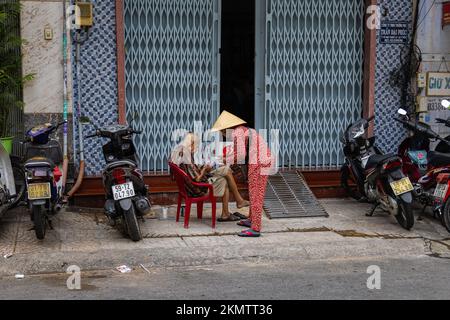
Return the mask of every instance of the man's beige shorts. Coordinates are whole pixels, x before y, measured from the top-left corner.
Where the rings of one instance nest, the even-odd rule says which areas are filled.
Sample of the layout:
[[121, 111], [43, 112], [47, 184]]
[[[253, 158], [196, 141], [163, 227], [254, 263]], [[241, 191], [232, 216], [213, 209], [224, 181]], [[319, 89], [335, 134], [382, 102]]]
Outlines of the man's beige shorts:
[[209, 180], [212, 185], [213, 185], [214, 191], [214, 196], [218, 197], [222, 197], [225, 193], [227, 186], [227, 181], [225, 177], [228, 175], [231, 170], [229, 166], [222, 166], [215, 170], [211, 171], [212, 176]]

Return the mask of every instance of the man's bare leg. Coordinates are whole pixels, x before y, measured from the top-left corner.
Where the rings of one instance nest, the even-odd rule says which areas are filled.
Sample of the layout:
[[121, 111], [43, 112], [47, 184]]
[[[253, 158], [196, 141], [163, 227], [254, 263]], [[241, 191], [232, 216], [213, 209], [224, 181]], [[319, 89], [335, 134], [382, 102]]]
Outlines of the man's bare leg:
[[227, 181], [229, 189], [232, 193], [236, 200], [238, 210], [239, 209], [246, 207], [250, 205], [249, 201], [244, 200], [239, 191], [233, 175], [231, 169], [228, 174], [225, 177]]
[[229, 195], [230, 195], [228, 187], [225, 190], [225, 192], [222, 198], [222, 219], [227, 219], [230, 217], [229, 206]]

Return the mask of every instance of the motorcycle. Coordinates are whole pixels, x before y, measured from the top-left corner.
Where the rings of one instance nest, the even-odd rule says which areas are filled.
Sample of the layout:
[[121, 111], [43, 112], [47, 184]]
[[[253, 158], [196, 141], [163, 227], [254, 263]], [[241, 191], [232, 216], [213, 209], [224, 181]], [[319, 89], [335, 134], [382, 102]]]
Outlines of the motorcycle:
[[112, 125], [103, 129], [96, 128], [95, 134], [87, 136], [86, 138], [100, 137], [110, 139], [102, 148], [106, 164], [102, 172], [103, 184], [106, 194], [105, 213], [113, 226], [118, 220], [122, 226], [125, 233], [135, 242], [140, 241], [142, 237], [137, 217], [141, 218], [150, 212], [151, 206], [148, 196], [148, 187], [144, 182], [144, 178], [142, 173], [138, 166], [138, 159], [132, 138], [133, 134], [141, 134], [141, 132], [137, 131], [126, 125]]
[[[442, 153], [450, 153], [450, 147], [447, 143], [443, 142], [440, 142], [436, 148], [436, 151]], [[436, 121], [438, 123], [443, 124], [447, 127], [450, 127], [450, 118], [445, 119], [437, 118]], [[446, 100], [442, 100], [441, 105], [446, 109], [450, 109], [450, 101]], [[450, 136], [448, 136], [444, 139], [447, 141], [450, 141]]]
[[59, 127], [65, 123], [65, 121], [56, 125], [49, 123], [37, 126], [27, 131], [24, 143], [25, 149], [23, 165], [23, 169], [25, 174], [26, 194], [27, 203], [34, 226], [36, 237], [41, 240], [45, 238], [46, 231], [48, 226], [52, 228], [50, 217], [61, 209], [63, 196], [62, 192], [63, 188], [61, 179], [62, 173], [59, 167], [62, 163], [63, 158], [61, 147], [58, 141], [50, 138], [51, 135], [59, 129]]
[[[436, 179], [437, 183], [434, 193], [435, 199], [435, 211], [437, 211], [441, 218], [442, 223], [450, 233], [450, 173], [444, 172], [438, 175]], [[445, 138], [445, 141], [441, 141], [435, 150], [445, 153], [450, 153], [450, 136]], [[448, 127], [450, 127], [450, 118], [446, 120], [442, 119], [437, 119], [437, 122], [444, 124]], [[450, 101], [446, 100], [442, 100], [442, 106], [447, 109], [450, 109]]]
[[414, 189], [409, 177], [405, 176], [402, 170], [402, 160], [396, 154], [383, 154], [379, 149], [375, 147], [375, 137], [371, 138], [366, 138], [366, 131], [374, 117], [367, 119], [363, 119], [349, 126], [340, 139], [344, 147], [345, 163], [341, 170], [341, 180], [343, 188], [348, 191], [352, 188], [349, 183], [351, 179], [356, 185], [357, 192], [350, 195], [360, 199], [365, 198], [369, 202], [374, 204], [373, 209], [366, 216], [373, 216], [377, 208], [380, 207], [385, 211], [393, 215], [402, 227], [409, 230], [414, 226], [414, 216], [412, 208], [413, 197], [412, 192]]
[[394, 119], [403, 125], [404, 128], [408, 130], [409, 136], [401, 144], [399, 148], [399, 154], [402, 159], [404, 164], [403, 168], [404, 172], [413, 182], [415, 189], [414, 193], [415, 197], [425, 206], [424, 209], [429, 206], [435, 206], [436, 196], [436, 188], [439, 175], [446, 173], [450, 173], [450, 154], [442, 153], [430, 150], [431, 141], [438, 141], [442, 144], [450, 146], [450, 143], [433, 131], [429, 125], [412, 118], [405, 110], [401, 109], [399, 111], [400, 118]]
[[0, 144], [0, 219], [11, 206], [11, 200], [15, 197], [16, 193], [15, 184], [12, 166], [10, 161], [10, 157], [4, 148], [2, 144]]

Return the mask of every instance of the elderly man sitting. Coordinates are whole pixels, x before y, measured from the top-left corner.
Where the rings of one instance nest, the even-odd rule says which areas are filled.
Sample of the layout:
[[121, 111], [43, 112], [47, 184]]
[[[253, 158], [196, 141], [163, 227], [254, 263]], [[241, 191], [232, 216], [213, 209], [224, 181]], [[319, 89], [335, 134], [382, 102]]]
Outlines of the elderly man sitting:
[[[221, 222], [232, 222], [248, 218], [240, 213], [235, 213], [231, 214], [229, 211], [229, 203], [230, 191], [234, 196], [239, 209], [249, 206], [249, 202], [243, 199], [239, 191], [230, 167], [226, 165], [214, 168], [210, 165], [200, 165], [195, 163], [195, 154], [198, 148], [199, 139], [194, 133], [188, 133], [180, 144], [175, 147], [171, 155], [171, 161], [177, 165], [191, 177], [195, 182], [205, 182], [213, 185], [214, 189], [214, 196], [222, 198], [222, 214], [218, 221]], [[207, 189], [197, 187], [186, 181], [186, 189], [190, 197], [201, 197], [207, 193]]]

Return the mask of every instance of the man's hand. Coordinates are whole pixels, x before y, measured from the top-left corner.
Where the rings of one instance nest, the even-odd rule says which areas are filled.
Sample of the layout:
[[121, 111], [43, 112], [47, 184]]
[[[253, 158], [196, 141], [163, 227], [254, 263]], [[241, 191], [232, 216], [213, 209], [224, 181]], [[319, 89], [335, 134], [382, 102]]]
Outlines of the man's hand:
[[210, 172], [212, 171], [212, 167], [209, 165], [205, 165], [202, 170], [202, 175], [206, 175], [205, 174]]

